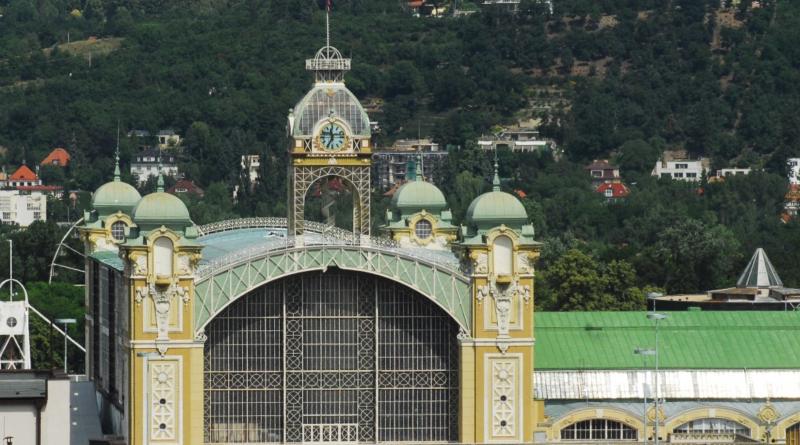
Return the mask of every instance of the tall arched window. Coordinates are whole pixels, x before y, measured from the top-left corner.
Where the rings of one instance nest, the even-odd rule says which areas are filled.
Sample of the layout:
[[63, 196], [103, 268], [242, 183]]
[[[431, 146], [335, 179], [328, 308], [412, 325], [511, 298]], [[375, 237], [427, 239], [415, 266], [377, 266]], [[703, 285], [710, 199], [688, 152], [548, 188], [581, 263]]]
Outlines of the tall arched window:
[[507, 236], [499, 236], [494, 240], [493, 251], [494, 273], [497, 276], [513, 274], [513, 241]]
[[561, 440], [577, 440], [581, 441], [590, 440], [637, 440], [637, 430], [630, 426], [620, 422], [606, 419], [591, 419], [574, 423], [566, 427], [561, 430]]
[[749, 437], [750, 435], [750, 429], [744, 425], [731, 420], [716, 418], [704, 418], [690, 421], [679, 426], [673, 431], [676, 433], [731, 433]]
[[173, 243], [168, 237], [158, 237], [154, 243], [154, 268], [156, 276], [163, 277], [171, 276], [173, 272]]

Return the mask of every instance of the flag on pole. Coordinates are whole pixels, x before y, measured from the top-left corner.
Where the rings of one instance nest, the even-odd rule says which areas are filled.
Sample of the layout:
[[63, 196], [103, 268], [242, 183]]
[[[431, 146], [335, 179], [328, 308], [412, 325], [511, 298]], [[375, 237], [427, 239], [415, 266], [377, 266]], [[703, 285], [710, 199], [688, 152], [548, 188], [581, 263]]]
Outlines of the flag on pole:
[[333, 0], [325, 0], [326, 4], [326, 9], [329, 13], [332, 9], [332, 6]]

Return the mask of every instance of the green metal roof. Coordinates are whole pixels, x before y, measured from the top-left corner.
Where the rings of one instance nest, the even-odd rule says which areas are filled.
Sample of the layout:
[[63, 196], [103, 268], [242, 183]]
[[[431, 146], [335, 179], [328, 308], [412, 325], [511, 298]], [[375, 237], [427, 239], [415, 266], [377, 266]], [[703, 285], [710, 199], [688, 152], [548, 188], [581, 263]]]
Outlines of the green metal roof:
[[438, 187], [431, 183], [419, 179], [414, 181], [408, 182], [400, 187], [395, 193], [392, 199], [391, 206], [399, 210], [405, 215], [411, 214], [423, 210], [433, 213], [437, 213], [446, 208], [447, 204], [444, 195]]
[[96, 190], [92, 199], [92, 207], [97, 210], [102, 217], [119, 211], [130, 215], [132, 211], [141, 198], [139, 192], [132, 186], [115, 178], [114, 180], [103, 185]]
[[469, 223], [475, 226], [479, 229], [486, 229], [498, 226], [504, 224], [510, 227], [518, 227], [527, 223], [528, 217], [525, 209], [520, 200], [508, 193], [496, 190], [482, 194], [474, 199], [467, 210], [466, 218]]
[[122, 260], [116, 251], [97, 251], [90, 254], [90, 257], [95, 259], [101, 263], [108, 266], [120, 271], [124, 271], [124, 264]]
[[162, 191], [158, 191], [147, 195], [140, 200], [133, 211], [133, 219], [137, 224], [174, 225], [191, 225], [191, 219], [186, 205], [176, 196]]
[[[773, 369], [800, 368], [800, 312], [758, 311], [687, 311], [683, 312], [665, 312], [669, 317], [659, 323], [659, 353], [660, 367], [666, 369]], [[536, 312], [535, 317], [535, 332], [536, 340], [534, 364], [536, 369], [642, 369], [643, 357], [632, 353], [636, 347], [652, 348], [655, 344], [654, 322], [647, 319], [645, 312]], [[653, 357], [648, 357], [649, 366], [653, 366]]]

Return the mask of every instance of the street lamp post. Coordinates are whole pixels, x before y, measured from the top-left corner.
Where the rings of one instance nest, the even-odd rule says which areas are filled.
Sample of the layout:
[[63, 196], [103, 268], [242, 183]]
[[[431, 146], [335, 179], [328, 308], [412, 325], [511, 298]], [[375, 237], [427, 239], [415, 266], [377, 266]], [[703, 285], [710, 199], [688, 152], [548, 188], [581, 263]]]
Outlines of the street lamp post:
[[67, 332], [68, 325], [77, 323], [77, 319], [67, 318], [60, 319], [56, 319], [55, 323], [59, 324], [63, 324], [64, 336], [64, 370], [65, 374], [68, 373], [67, 342], [68, 337]]
[[[646, 374], [644, 374], [644, 378], [642, 382], [643, 390], [643, 414], [642, 418], [643, 424], [643, 443], [646, 445], [647, 443], [647, 393]], [[651, 348], [642, 348], [638, 347], [634, 349], [634, 354], [643, 356], [643, 371], [646, 371], [646, 366], [647, 356], [652, 356], [656, 355], [655, 349]]]
[[667, 318], [668, 315], [654, 312], [647, 313], [647, 318], [655, 321], [655, 395], [654, 393], [655, 401], [655, 424], [654, 441], [655, 445], [659, 445], [659, 402], [660, 404], [659, 392], [659, 322]]

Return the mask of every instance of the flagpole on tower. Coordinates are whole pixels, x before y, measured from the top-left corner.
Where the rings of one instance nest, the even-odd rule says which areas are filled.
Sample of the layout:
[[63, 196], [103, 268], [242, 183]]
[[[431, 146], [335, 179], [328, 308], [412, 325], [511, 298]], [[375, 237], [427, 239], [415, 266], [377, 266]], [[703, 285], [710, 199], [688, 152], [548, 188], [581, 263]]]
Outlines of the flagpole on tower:
[[326, 46], [330, 48], [330, 20], [331, 4], [331, 0], [326, 0]]

